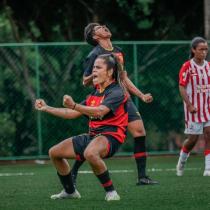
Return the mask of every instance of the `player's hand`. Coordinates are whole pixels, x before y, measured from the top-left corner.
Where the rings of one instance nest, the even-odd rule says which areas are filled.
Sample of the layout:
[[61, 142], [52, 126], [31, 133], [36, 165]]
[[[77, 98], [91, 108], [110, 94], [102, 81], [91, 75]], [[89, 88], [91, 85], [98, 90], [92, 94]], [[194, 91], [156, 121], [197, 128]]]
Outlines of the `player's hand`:
[[35, 109], [41, 111], [45, 111], [47, 107], [47, 106], [46, 102], [42, 99], [36, 99], [35, 104]]
[[74, 109], [75, 105], [75, 103], [71, 96], [67, 95], [64, 95], [63, 98], [63, 106], [67, 108]]
[[144, 93], [144, 97], [143, 95], [142, 100], [146, 103], [151, 103], [153, 100], [153, 96], [149, 93], [145, 94]]
[[191, 104], [187, 106], [187, 110], [188, 109], [190, 113], [196, 113], [197, 112], [197, 108], [196, 108], [192, 105]]

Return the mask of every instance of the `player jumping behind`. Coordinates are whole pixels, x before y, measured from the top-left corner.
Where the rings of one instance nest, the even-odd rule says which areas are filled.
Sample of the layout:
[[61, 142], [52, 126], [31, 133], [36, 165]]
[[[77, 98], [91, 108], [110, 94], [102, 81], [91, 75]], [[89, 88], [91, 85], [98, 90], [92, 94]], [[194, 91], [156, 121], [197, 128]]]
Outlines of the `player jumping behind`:
[[[138, 97], [146, 103], [152, 102], [153, 98], [151, 94], [143, 94], [132, 82], [128, 77], [126, 72], [124, 68], [124, 54], [120, 48], [112, 45], [112, 43], [110, 39], [112, 35], [110, 31], [106, 26], [95, 23], [89, 23], [85, 28], [84, 33], [84, 37], [87, 42], [94, 47], [85, 60], [84, 65], [83, 84], [86, 86], [91, 85], [93, 79], [92, 68], [95, 60], [97, 56], [106, 53], [112, 53], [119, 58], [118, 59], [122, 66], [122, 70], [120, 74], [121, 79], [124, 86], [127, 91], [132, 94]], [[157, 184], [158, 182], [153, 180], [147, 176], [146, 171], [146, 160], [147, 156], [146, 149], [146, 134], [144, 126], [143, 121], [138, 110], [133, 102], [129, 96], [128, 103], [128, 129], [132, 136], [134, 140], [134, 157], [136, 161], [137, 171], [138, 172], [137, 185], [146, 185]], [[76, 161], [73, 167], [72, 172], [73, 177], [76, 185], [76, 179], [79, 167], [83, 164], [83, 161]]]

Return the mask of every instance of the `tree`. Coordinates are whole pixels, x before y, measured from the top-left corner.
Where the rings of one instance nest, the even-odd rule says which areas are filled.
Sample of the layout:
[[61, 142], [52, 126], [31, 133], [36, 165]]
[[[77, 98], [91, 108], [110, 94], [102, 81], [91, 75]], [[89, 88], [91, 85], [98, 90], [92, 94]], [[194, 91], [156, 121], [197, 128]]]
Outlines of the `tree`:
[[204, 22], [205, 34], [205, 38], [209, 40], [210, 40], [210, 1], [208, 0], [204, 0]]
[[[203, 25], [199, 23], [203, 22], [203, 1], [195, 1], [192, 5], [191, 0], [186, 0], [184, 5], [182, 0], [123, 0], [109, 0], [103, 1], [95, 0], [91, 1], [83, 0], [64, 0], [60, 1], [52, 0], [39, 0], [33, 1], [21, 0], [17, 1], [11, 0], [3, 0], [0, 4], [0, 8], [1, 12], [5, 12], [9, 7], [11, 11], [10, 19], [11, 17], [16, 27], [16, 31], [23, 42], [29, 41], [38, 42], [69, 41], [79, 41], [83, 40], [83, 28], [90, 22], [99, 22], [108, 25], [113, 30], [113, 36], [115, 40], [167, 40], [190, 39], [195, 35], [203, 35]], [[11, 42], [5, 37], [4, 37], [5, 42]], [[15, 36], [13, 41], [16, 41]]]

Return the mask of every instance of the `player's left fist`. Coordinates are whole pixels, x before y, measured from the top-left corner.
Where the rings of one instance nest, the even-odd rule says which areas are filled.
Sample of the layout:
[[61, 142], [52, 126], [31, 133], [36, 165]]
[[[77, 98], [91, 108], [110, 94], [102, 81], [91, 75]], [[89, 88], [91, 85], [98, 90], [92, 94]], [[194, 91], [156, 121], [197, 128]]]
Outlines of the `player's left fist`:
[[153, 96], [149, 93], [145, 94], [143, 97], [143, 101], [146, 103], [151, 103], [153, 100]]

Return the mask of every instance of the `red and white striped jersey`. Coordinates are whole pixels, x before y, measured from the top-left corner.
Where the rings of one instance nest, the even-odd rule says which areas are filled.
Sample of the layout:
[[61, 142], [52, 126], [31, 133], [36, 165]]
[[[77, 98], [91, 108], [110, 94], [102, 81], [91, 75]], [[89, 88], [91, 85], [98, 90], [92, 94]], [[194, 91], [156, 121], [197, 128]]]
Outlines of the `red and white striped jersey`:
[[197, 65], [192, 59], [184, 63], [180, 70], [179, 75], [179, 85], [186, 87], [186, 91], [190, 101], [195, 108], [197, 108], [197, 112], [193, 114], [189, 112], [185, 103], [184, 101], [185, 122], [190, 122], [200, 122], [198, 123], [210, 121], [210, 62], [204, 61], [204, 64], [201, 66]]

